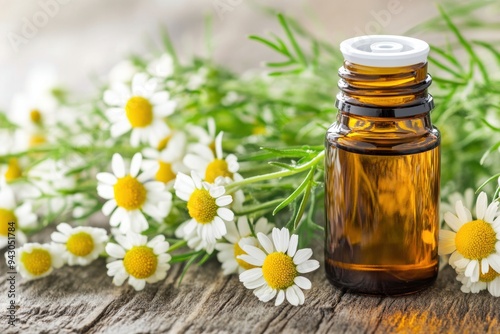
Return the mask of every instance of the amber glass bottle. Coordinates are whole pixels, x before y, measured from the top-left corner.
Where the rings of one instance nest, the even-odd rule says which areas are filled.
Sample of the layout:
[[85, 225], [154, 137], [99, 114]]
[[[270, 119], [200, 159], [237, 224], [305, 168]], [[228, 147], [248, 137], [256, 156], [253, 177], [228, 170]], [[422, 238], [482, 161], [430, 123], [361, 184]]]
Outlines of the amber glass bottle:
[[427, 91], [432, 79], [427, 73], [427, 44], [419, 40], [396, 36], [365, 36], [360, 43], [359, 38], [345, 41], [340, 47], [346, 59], [339, 71], [340, 81], [336, 104], [339, 109], [336, 122], [330, 127], [326, 135], [325, 192], [326, 223], [325, 262], [327, 277], [334, 285], [361, 293], [395, 295], [412, 293], [431, 285], [437, 277], [438, 265], [437, 242], [439, 214], [440, 170], [440, 136], [438, 130], [431, 125], [430, 112], [433, 107], [433, 100]]

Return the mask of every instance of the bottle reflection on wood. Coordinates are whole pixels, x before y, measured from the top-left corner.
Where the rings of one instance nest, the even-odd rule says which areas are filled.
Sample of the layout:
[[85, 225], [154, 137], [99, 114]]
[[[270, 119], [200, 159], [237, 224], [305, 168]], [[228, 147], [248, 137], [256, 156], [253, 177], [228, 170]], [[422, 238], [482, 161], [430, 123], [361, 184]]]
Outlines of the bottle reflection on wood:
[[338, 114], [337, 120], [329, 129], [326, 136], [325, 197], [326, 221], [325, 262], [327, 276], [334, 285], [358, 292], [372, 294], [408, 294], [422, 289], [433, 283], [437, 275], [438, 264], [437, 243], [439, 212], [440, 166], [439, 132], [431, 124], [429, 111], [432, 107], [432, 97], [426, 92], [431, 80], [427, 73], [427, 62], [405, 66], [383, 67], [379, 68], [346, 62], [339, 72], [341, 78], [339, 85], [342, 91], [337, 97]]

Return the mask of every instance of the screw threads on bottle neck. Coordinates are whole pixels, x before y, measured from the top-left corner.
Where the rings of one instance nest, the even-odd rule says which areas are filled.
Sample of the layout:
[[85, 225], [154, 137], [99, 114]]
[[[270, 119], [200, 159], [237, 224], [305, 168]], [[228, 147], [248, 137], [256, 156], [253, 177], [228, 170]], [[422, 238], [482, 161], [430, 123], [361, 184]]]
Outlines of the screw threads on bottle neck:
[[352, 63], [345, 61], [344, 66], [339, 69], [340, 79], [338, 85], [341, 91], [337, 96], [337, 107], [342, 111], [363, 116], [386, 117], [405, 117], [429, 112], [433, 108], [432, 97], [426, 92], [432, 81], [431, 77], [427, 72], [427, 63], [421, 63], [413, 65], [398, 67], [371, 67]]

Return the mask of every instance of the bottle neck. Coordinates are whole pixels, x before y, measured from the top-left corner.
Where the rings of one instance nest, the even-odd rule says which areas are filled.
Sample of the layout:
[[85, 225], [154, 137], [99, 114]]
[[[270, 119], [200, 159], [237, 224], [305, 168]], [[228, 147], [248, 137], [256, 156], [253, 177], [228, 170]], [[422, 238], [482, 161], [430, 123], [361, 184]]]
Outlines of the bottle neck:
[[372, 67], [355, 64], [345, 61], [344, 66], [339, 69], [340, 79], [338, 85], [341, 91], [337, 96], [337, 106], [341, 111], [356, 115], [372, 117], [409, 117], [429, 112], [433, 107], [433, 101], [427, 90], [433, 80], [427, 72], [427, 63], [423, 63], [401, 67]]

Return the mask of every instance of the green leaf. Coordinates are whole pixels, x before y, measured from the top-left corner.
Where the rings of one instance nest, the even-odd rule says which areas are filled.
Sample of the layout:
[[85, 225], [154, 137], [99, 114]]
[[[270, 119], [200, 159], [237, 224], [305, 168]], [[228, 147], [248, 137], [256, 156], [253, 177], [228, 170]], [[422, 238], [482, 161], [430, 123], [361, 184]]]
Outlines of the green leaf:
[[295, 168], [296, 167], [288, 164], [287, 164], [275, 161], [272, 161], [267, 163], [272, 166], [289, 170], [294, 170]]
[[278, 18], [287, 35], [287, 36], [291, 43], [293, 48], [295, 51], [300, 61], [304, 66], [304, 67], [307, 66], [307, 62], [306, 58], [292, 33], [291, 29], [290, 29], [286, 20], [284, 16], [280, 13], [279, 15], [278, 13]]
[[273, 210], [273, 215], [275, 215], [284, 208], [297, 198], [304, 190], [307, 186], [311, 177], [314, 175], [315, 168], [311, 168], [305, 178], [294, 192], [290, 195]]
[[186, 263], [185, 267], [183, 269], [181, 276], [179, 277], [178, 286], [180, 286], [185, 275], [190, 266], [199, 258], [204, 251], [199, 251], [199, 252], [191, 257]]
[[438, 9], [442, 17], [447, 25], [457, 38], [460, 44], [462, 45], [476, 65], [478, 66], [485, 82], [489, 82], [489, 76], [487, 71], [484, 65], [477, 55], [474, 51], [473, 47], [471, 45], [464, 37], [456, 26], [451, 20], [447, 14], [442, 7], [438, 4]]

